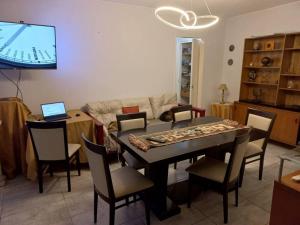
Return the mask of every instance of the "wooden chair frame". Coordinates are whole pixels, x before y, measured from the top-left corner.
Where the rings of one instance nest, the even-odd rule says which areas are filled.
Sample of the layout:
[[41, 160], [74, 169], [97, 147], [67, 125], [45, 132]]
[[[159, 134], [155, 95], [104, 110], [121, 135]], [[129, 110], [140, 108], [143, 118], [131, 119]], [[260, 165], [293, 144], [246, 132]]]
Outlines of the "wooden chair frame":
[[[135, 198], [135, 199], [131, 201], [126, 200], [130, 197], [134, 196], [139, 195], [143, 197], [145, 202], [145, 209], [146, 219], [147, 225], [150, 225], [150, 197], [148, 192], [152, 189], [146, 189], [138, 192], [130, 193], [129, 195], [123, 196], [120, 198], [116, 198], [114, 192], [109, 165], [107, 153], [105, 146], [95, 144], [91, 142], [82, 134], [82, 138], [87, 148], [94, 153], [102, 155], [104, 164], [105, 173], [107, 181], [108, 187], [108, 197], [103, 194], [94, 186], [94, 223], [97, 223], [98, 200], [98, 196], [102, 199], [109, 204], [110, 211], [109, 216], [109, 223], [110, 225], [114, 225], [115, 215], [115, 210], [122, 207], [135, 202], [141, 200], [141, 198]], [[127, 202], [116, 206], [116, 203], [125, 199]]]
[[[260, 136], [261, 134], [265, 134], [265, 139], [262, 146], [262, 152], [245, 157], [242, 166], [240, 174], [240, 188], [242, 185], [243, 179], [246, 165], [251, 163], [253, 162], [260, 161], [259, 164], [259, 180], [262, 180], [264, 161], [265, 153], [268, 141], [276, 118], [276, 114], [275, 113], [263, 111], [251, 108], [248, 108], [247, 113], [246, 120], [246, 124], [248, 123], [249, 115], [251, 114], [270, 119], [271, 120], [269, 128], [267, 131], [261, 130], [259, 129]], [[257, 130], [258, 129], [253, 129], [253, 134], [250, 135], [255, 138], [255, 130]], [[248, 161], [246, 160], [254, 157], [258, 157], [258, 158]]]
[[[81, 170], [79, 154], [79, 150], [74, 154], [70, 157], [69, 158], [68, 147], [67, 130], [66, 125], [66, 121], [48, 122], [41, 122], [27, 121], [26, 123], [28, 128], [32, 143], [36, 160], [37, 162], [37, 168], [39, 187], [39, 192], [43, 194], [43, 165], [45, 164], [49, 164], [49, 168], [50, 176], [53, 176], [53, 169], [52, 164], [55, 163], [60, 162], [64, 162], [67, 173], [68, 191], [69, 192], [71, 192], [70, 165], [70, 163], [75, 157], [76, 161], [76, 165], [79, 177], [81, 174]], [[41, 160], [39, 159], [39, 155], [36, 147], [34, 138], [32, 133], [31, 128], [40, 129], [56, 129], [63, 128], [64, 142], [65, 156], [65, 160]]]
[[[191, 115], [191, 119], [193, 119], [193, 113], [192, 109], [193, 109], [192, 105], [182, 105], [175, 107], [171, 108], [172, 118], [174, 123], [177, 123], [177, 121], [175, 121], [175, 114], [180, 112], [189, 111], [190, 111]], [[178, 122], [180, 122], [179, 120]]]
[[233, 151], [230, 158], [223, 183], [219, 183], [205, 178], [194, 175], [190, 173], [189, 172], [188, 189], [188, 201], [187, 205], [189, 209], [191, 207], [192, 189], [192, 184], [197, 182], [201, 182], [202, 184], [206, 184], [211, 186], [221, 193], [222, 193], [223, 197], [223, 206], [224, 224], [228, 223], [228, 193], [234, 190], [235, 192], [235, 206], [238, 207], [238, 199], [239, 191], [238, 193], [239, 185], [239, 177], [238, 177], [234, 180], [230, 182], [230, 177], [232, 170], [234, 156], [236, 153], [235, 149], [237, 145], [242, 143], [248, 140], [249, 138], [249, 134], [251, 129], [247, 129], [249, 130], [244, 134], [237, 136], [233, 144]]

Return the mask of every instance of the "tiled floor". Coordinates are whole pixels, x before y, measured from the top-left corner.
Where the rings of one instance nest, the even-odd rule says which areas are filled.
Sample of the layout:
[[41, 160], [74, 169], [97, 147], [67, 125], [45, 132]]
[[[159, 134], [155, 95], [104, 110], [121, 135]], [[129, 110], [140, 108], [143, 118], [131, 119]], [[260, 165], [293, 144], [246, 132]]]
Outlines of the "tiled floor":
[[[53, 178], [49, 177], [45, 177], [45, 190], [44, 194], [39, 194], [37, 183], [28, 181], [22, 176], [8, 182], [8, 184], [0, 190], [0, 204], [1, 216], [0, 225], [37, 225], [41, 224], [46, 225], [86, 225], [93, 224], [93, 193], [91, 176], [89, 171], [85, 170], [79, 178], [73, 171], [72, 181], [72, 192], [68, 194], [66, 184], [66, 178], [64, 173], [56, 174]], [[292, 151], [269, 143], [267, 151], [263, 181], [258, 181], [258, 168], [257, 163], [248, 166], [246, 172], [243, 186], [240, 190], [240, 200], [238, 209], [233, 204], [234, 200], [233, 193], [230, 194], [229, 224], [242, 225], [264, 225], [268, 224], [271, 205], [273, 182], [277, 177], [279, 160], [278, 156], [285, 153], [292, 153]], [[191, 209], [187, 209], [186, 205], [181, 205], [182, 213], [164, 221], [159, 221], [153, 214], [151, 217], [151, 224], [156, 225], [212, 225], [223, 224], [222, 203], [222, 196], [210, 191], [206, 191], [198, 196], [193, 202]], [[116, 224], [129, 225], [140, 225], [144, 224], [144, 208], [142, 203], [136, 203], [128, 207], [124, 207], [116, 211]], [[187, 175], [184, 170], [189, 162], [180, 162], [176, 171], [170, 167], [170, 171], [169, 182], [172, 183], [176, 180], [180, 180], [185, 179]], [[106, 203], [100, 200], [99, 211], [99, 219], [98, 224], [108, 224], [108, 207]], [[288, 164], [285, 168], [285, 172], [292, 171], [297, 168], [292, 164]], [[114, 169], [120, 165], [113, 165], [111, 169]]]

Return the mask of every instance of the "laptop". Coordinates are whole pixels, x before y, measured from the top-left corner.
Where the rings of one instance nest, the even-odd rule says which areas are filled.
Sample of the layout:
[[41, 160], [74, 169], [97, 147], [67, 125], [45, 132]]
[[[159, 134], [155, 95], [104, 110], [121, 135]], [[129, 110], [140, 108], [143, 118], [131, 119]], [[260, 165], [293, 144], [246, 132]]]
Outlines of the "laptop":
[[53, 102], [55, 103], [51, 103], [41, 104], [41, 108], [44, 120], [47, 121], [54, 121], [66, 119], [71, 118], [67, 115], [64, 102]]

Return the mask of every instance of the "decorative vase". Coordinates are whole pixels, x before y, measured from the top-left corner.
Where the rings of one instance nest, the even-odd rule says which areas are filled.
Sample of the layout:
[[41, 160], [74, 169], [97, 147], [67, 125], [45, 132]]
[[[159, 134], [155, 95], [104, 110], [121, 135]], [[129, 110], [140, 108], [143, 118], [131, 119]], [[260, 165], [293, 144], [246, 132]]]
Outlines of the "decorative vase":
[[250, 70], [248, 74], [248, 77], [249, 81], [254, 82], [256, 79], [257, 75], [255, 70]]
[[255, 42], [253, 45], [253, 49], [256, 50], [260, 50], [261, 46], [262, 45], [258, 42]]
[[291, 89], [295, 88], [295, 86], [294, 81], [290, 80], [287, 82], [287, 88]]
[[268, 66], [272, 65], [273, 61], [274, 60], [269, 57], [263, 57], [261, 60], [262, 65], [264, 66]]

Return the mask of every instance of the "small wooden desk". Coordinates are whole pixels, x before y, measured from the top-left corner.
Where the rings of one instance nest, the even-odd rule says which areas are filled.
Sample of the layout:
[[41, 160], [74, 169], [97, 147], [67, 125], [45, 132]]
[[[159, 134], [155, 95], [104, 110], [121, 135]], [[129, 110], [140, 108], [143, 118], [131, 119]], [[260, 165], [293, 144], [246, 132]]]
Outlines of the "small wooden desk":
[[[71, 110], [67, 112], [71, 118], [66, 120], [67, 125], [68, 141], [70, 143], [77, 144], [81, 144], [83, 147], [83, 143], [81, 139], [81, 134], [84, 133], [89, 140], [95, 141], [95, 130], [94, 123], [91, 117], [90, 117], [85, 113], [79, 110]], [[30, 135], [28, 135], [27, 142], [26, 156], [27, 168], [27, 178], [31, 180], [35, 180], [37, 176], [37, 171], [35, 157], [32, 144], [31, 142]], [[87, 159], [82, 147], [80, 150], [80, 163], [86, 163]], [[28, 119], [33, 120], [41, 120], [42, 116], [40, 115], [35, 115]], [[76, 116], [76, 114], [80, 114], [80, 116]]]
[[233, 103], [228, 102], [223, 104], [219, 103], [213, 103], [211, 106], [211, 110], [212, 116], [213, 116], [224, 119], [232, 119], [233, 117]]

